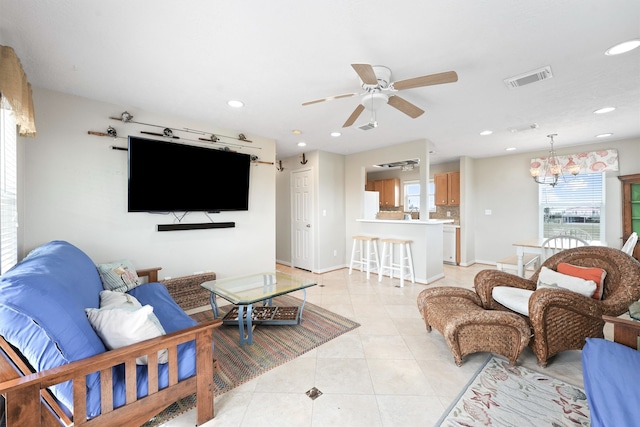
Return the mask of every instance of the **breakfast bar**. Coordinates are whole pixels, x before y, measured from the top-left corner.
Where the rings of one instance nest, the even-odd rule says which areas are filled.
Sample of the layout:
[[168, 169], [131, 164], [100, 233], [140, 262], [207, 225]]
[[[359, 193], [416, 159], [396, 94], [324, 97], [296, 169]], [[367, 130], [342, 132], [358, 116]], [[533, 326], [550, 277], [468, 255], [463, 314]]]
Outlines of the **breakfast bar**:
[[453, 223], [453, 220], [396, 220], [374, 219], [356, 219], [360, 226], [359, 234], [381, 238], [405, 239], [412, 241], [411, 245], [412, 257], [416, 282], [428, 284], [444, 277], [443, 262], [443, 224]]

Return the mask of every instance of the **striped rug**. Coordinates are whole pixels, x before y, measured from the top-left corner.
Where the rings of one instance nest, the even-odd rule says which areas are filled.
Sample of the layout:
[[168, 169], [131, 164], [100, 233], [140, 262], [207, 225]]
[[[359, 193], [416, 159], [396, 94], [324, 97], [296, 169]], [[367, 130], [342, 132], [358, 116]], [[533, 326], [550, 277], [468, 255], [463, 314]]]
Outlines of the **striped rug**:
[[[219, 371], [214, 375], [215, 396], [222, 394], [335, 338], [361, 325], [342, 316], [307, 302], [304, 308], [301, 325], [257, 325], [253, 332], [253, 345], [239, 345], [239, 333], [237, 325], [223, 325], [214, 331], [214, 356], [219, 364]], [[148, 427], [159, 425], [191, 409], [195, 404], [195, 396], [190, 396], [175, 403], [144, 426]], [[294, 297], [286, 295], [274, 298], [273, 304], [277, 306], [299, 306], [302, 301]], [[190, 315], [199, 322], [213, 319], [211, 309]], [[229, 305], [220, 307], [220, 314], [222, 318], [234, 306]]]

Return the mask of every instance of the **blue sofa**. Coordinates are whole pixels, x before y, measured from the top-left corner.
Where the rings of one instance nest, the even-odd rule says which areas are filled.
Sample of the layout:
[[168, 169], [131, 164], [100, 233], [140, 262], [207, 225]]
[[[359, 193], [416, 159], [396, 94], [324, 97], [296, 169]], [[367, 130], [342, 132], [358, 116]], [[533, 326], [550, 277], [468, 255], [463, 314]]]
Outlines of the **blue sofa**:
[[606, 427], [635, 426], [640, 424], [640, 351], [634, 349], [618, 343], [599, 338], [587, 338], [582, 353], [583, 380], [590, 410], [591, 426], [596, 427]]
[[[174, 301], [163, 284], [156, 282], [139, 285], [129, 291], [142, 305], [149, 304], [167, 334], [149, 341], [153, 347], [143, 348], [144, 344], [134, 344], [136, 355], [152, 354], [157, 349], [167, 348], [173, 354], [168, 341], [164, 348], [160, 344], [165, 340], [170, 340], [182, 331], [191, 331], [190, 340], [174, 344], [177, 363], [159, 363], [135, 366], [134, 355], [128, 354], [125, 348], [108, 351], [88, 320], [85, 308], [99, 308], [100, 292], [104, 290], [96, 265], [82, 250], [65, 241], [53, 241], [35, 249], [22, 261], [0, 278], [0, 335], [23, 356], [35, 372], [44, 373], [59, 367], [73, 365], [115, 351], [123, 353], [123, 359], [112, 362], [110, 368], [101, 367], [86, 376], [86, 406], [79, 413], [88, 420], [97, 417], [105, 410], [101, 405], [101, 381], [112, 381], [112, 395], [105, 398], [111, 402], [106, 412], [129, 406], [131, 398], [130, 381], [125, 382], [125, 376], [135, 375], [135, 393], [137, 401], [148, 395], [150, 383], [152, 397], [176, 384], [191, 378], [195, 379], [197, 367], [203, 366], [210, 376], [200, 386], [204, 390], [211, 390], [210, 418], [213, 418], [213, 357], [212, 330], [219, 322], [212, 322], [198, 326]], [[74, 381], [65, 381], [49, 387], [46, 383], [42, 386], [48, 388], [62, 408], [72, 419], [74, 412]], [[197, 390], [196, 381], [190, 381], [187, 394], [185, 386], [169, 398], [169, 403]], [[140, 411], [141, 418], [168, 405], [166, 395], [152, 411]], [[13, 390], [10, 385], [0, 382], [0, 390], [4, 395], [6, 389]], [[111, 369], [111, 378], [102, 377], [99, 371]], [[206, 421], [207, 415], [203, 415], [199, 423]], [[149, 375], [151, 369], [158, 371], [153, 376]], [[6, 414], [10, 414], [9, 399]], [[27, 376], [20, 379], [23, 383]]]

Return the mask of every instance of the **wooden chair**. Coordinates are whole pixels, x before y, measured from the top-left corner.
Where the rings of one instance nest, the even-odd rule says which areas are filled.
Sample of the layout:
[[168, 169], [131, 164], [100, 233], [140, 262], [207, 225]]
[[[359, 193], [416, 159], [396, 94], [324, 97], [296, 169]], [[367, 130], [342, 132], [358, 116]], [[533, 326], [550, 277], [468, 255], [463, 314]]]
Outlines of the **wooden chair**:
[[493, 299], [492, 293], [495, 287], [504, 286], [534, 291], [528, 301], [528, 320], [534, 333], [529, 345], [534, 353], [540, 366], [546, 367], [548, 359], [562, 351], [582, 349], [588, 337], [603, 338], [604, 315], [616, 317], [626, 312], [630, 304], [640, 298], [640, 262], [617, 249], [599, 246], [584, 246], [564, 250], [548, 258], [542, 265], [556, 271], [559, 263], [567, 263], [583, 267], [596, 267], [604, 269], [607, 273], [603, 285], [603, 296], [600, 300], [584, 296], [578, 293], [556, 288], [545, 288], [537, 289], [537, 281], [540, 270], [536, 271], [529, 280], [516, 275], [491, 269], [481, 271], [475, 276], [474, 287], [486, 310], [505, 310], [513, 312]]
[[580, 238], [570, 235], [563, 234], [559, 235], [553, 236], [544, 241], [541, 246], [541, 263], [551, 256], [561, 251], [572, 248], [583, 246], [589, 246], [588, 242]]
[[635, 232], [633, 232], [626, 241], [621, 250], [625, 253], [633, 257], [633, 253], [638, 240], [638, 234]]

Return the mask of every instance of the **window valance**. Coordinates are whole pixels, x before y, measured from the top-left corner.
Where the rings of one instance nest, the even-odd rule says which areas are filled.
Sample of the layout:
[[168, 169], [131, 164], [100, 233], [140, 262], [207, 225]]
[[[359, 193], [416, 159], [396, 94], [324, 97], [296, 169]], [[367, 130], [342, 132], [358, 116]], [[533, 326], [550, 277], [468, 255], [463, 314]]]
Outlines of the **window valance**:
[[18, 58], [13, 48], [0, 45], [0, 101], [3, 107], [13, 110], [18, 127], [20, 136], [35, 137], [36, 133], [31, 84], [28, 81], [26, 75]]
[[[590, 152], [585, 152], [568, 155], [558, 155], [557, 157], [562, 167], [562, 171], [565, 175], [571, 173], [572, 168], [579, 167], [579, 173], [582, 174], [607, 172], [619, 170], [618, 161], [618, 153], [616, 149], [609, 149]], [[539, 169], [545, 165], [548, 159], [547, 157], [531, 159], [530, 169]]]

